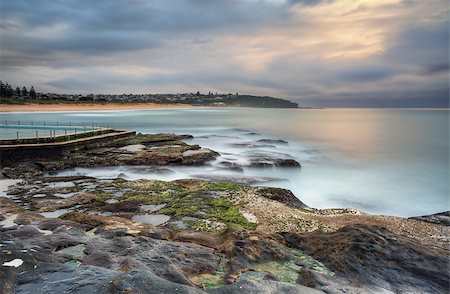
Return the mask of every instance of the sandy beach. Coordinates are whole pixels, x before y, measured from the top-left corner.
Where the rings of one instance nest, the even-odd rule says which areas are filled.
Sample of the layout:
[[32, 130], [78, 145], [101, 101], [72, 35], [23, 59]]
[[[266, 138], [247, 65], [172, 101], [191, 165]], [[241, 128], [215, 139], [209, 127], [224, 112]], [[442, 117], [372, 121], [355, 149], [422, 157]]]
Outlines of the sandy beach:
[[142, 109], [140, 110], [149, 109], [177, 108], [190, 108], [197, 107], [187, 104], [168, 104], [146, 103], [128, 103], [124, 104], [120, 103], [96, 104], [82, 103], [84, 104], [72, 104], [69, 103], [65, 104], [0, 104], [0, 112], [15, 112], [28, 111], [32, 112], [34, 111], [38, 112], [43, 111], [82, 111], [105, 110], [127, 110]]

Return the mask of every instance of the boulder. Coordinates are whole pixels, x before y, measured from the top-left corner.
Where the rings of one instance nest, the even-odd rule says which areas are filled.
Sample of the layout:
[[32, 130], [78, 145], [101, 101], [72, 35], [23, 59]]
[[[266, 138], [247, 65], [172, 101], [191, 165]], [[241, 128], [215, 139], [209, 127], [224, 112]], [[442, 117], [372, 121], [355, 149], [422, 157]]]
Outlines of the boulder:
[[285, 204], [291, 207], [298, 208], [308, 208], [308, 206], [306, 205], [297, 198], [290, 190], [279, 188], [266, 187], [262, 187], [258, 189], [258, 194], [261, 196], [280, 202]]

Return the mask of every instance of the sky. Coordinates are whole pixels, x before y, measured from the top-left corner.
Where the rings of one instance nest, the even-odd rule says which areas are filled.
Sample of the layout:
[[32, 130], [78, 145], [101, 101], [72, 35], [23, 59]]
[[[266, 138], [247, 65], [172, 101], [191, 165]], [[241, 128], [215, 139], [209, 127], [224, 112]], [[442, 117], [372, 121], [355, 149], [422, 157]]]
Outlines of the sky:
[[449, 0], [188, 0], [26, 0], [14, 1], [0, 0], [0, 79], [15, 86], [34, 86], [37, 91], [74, 94], [105, 93], [113, 94], [130, 93], [158, 93], [211, 92], [266, 95], [289, 99], [303, 106], [324, 107], [449, 107]]

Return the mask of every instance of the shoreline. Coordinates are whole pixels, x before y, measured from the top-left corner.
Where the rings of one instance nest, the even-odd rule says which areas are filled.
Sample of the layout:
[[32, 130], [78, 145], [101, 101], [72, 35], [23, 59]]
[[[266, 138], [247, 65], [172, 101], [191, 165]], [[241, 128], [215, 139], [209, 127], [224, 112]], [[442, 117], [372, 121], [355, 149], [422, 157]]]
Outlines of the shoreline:
[[[139, 134], [117, 141], [97, 142], [84, 148], [68, 149], [58, 154], [52, 150], [45, 157], [4, 156], [2, 174], [10, 180], [8, 187], [0, 187], [0, 224], [2, 251], [10, 253], [0, 257], [0, 264], [6, 267], [0, 277], [0, 287], [20, 291], [44, 286], [59, 293], [63, 284], [65, 292], [88, 283], [98, 293], [108, 282], [123, 293], [139, 279], [151, 285], [163, 285], [167, 291], [184, 286], [186, 293], [205, 293], [210, 290], [220, 293], [240, 293], [245, 285], [253, 293], [267, 293], [267, 279], [275, 292], [316, 293], [318, 289], [333, 293], [362, 293], [393, 288], [401, 292], [447, 293], [448, 275], [442, 269], [448, 265], [449, 226], [447, 214], [408, 218], [368, 214], [354, 209], [315, 209], [307, 206], [289, 190], [264, 186], [250, 186], [248, 181], [211, 179], [179, 179], [171, 181], [152, 179], [127, 179], [121, 175], [108, 179], [79, 174], [65, 175], [47, 173], [77, 167], [133, 166], [135, 171], [145, 173], [170, 173], [175, 166], [206, 166], [220, 154], [213, 150], [182, 142], [193, 135], [159, 134]], [[27, 270], [27, 282], [20, 281], [20, 274]], [[65, 276], [54, 278], [55, 271], [63, 272]], [[140, 283], [132, 292], [139, 292], [142, 288]], [[384, 286], [373, 285], [374, 279]], [[154, 276], [155, 272], [168, 274]], [[255, 274], [262, 278], [254, 281]], [[125, 277], [130, 280], [121, 284]]]
[[85, 111], [108, 110], [145, 110], [158, 109], [181, 108], [200, 108], [200, 106], [195, 106], [188, 104], [170, 104], [148, 103], [125, 103], [127, 104], [115, 103], [102, 104], [86, 103], [75, 104], [66, 103], [56, 104], [0, 104], [0, 112], [41, 112], [76, 111]]

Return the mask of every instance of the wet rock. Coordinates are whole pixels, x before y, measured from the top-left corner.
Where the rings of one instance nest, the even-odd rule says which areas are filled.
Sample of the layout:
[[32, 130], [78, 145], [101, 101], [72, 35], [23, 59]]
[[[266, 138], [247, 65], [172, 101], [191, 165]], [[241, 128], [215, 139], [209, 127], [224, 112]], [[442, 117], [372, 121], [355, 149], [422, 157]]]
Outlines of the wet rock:
[[133, 167], [129, 167], [126, 169], [133, 172], [142, 173], [153, 174], [166, 175], [175, 173], [176, 172], [168, 168], [155, 167], [135, 166], [131, 166]]
[[284, 167], [301, 167], [300, 162], [299, 164], [296, 160], [290, 159], [278, 159], [274, 161], [275, 166]]
[[128, 179], [128, 176], [124, 173], [119, 173], [121, 174], [117, 175], [117, 178], [126, 179]]
[[52, 174], [59, 170], [77, 167], [89, 167], [112, 166], [131, 165], [135, 166], [164, 165], [202, 165], [212, 160], [218, 156], [218, 153], [208, 149], [202, 149], [197, 145], [190, 145], [179, 140], [192, 138], [192, 135], [159, 134], [143, 135], [141, 134], [134, 137], [117, 141], [108, 142], [101, 146], [94, 146], [86, 150], [84, 148], [78, 149], [66, 150], [62, 153], [55, 154], [53, 157], [28, 159], [26, 163], [18, 159], [12, 161], [2, 160], [2, 174], [7, 177], [12, 178], [22, 178], [42, 176], [45, 173]]
[[229, 182], [246, 185], [252, 184], [259, 183], [274, 181], [281, 181], [286, 179], [268, 177], [262, 177], [242, 176], [238, 177], [230, 176], [223, 176], [217, 175], [219, 176], [203, 175], [194, 175], [194, 177], [201, 179], [211, 180], [221, 182]]
[[268, 157], [252, 157], [254, 158], [250, 158], [250, 162], [249, 166], [252, 167], [301, 167], [300, 163], [293, 159], [284, 159]]
[[[17, 164], [11, 163], [4, 158], [2, 158], [2, 164], [3, 166], [2, 173], [5, 177], [10, 178], [22, 178], [25, 174], [30, 176], [31, 177], [35, 177], [43, 175], [43, 172], [39, 166], [35, 164], [30, 162]], [[6, 164], [10, 164], [13, 166], [4, 166]]]
[[2, 170], [2, 175], [6, 176], [6, 177], [10, 178], [13, 176], [10, 176], [14, 173], [14, 169], [9, 167], [4, 167]]
[[430, 223], [438, 224], [448, 226], [450, 226], [450, 211], [447, 211], [439, 213], [423, 216], [413, 217], [409, 218], [422, 221]]
[[268, 139], [261, 139], [257, 141], [260, 142], [265, 143], [276, 144], [288, 144], [288, 142], [284, 140]]
[[127, 273], [122, 274], [113, 279], [111, 283], [111, 291], [119, 293], [187, 293], [191, 294], [200, 293], [206, 293], [201, 290], [196, 288], [193, 286], [185, 285], [178, 283], [172, 282], [166, 279], [162, 278], [150, 272], [134, 270]]
[[235, 279], [243, 272], [251, 267], [251, 263], [288, 259], [290, 257], [290, 253], [285, 250], [277, 241], [269, 239], [250, 239], [243, 237], [245, 238], [238, 238], [234, 243], [233, 248], [229, 254], [230, 258], [227, 267], [228, 270], [225, 276], [226, 281], [229, 283], [235, 282]]
[[188, 150], [182, 153], [182, 164], [187, 165], [194, 165], [203, 164], [216, 158], [216, 157], [220, 155], [216, 152], [212, 150], [204, 148], [202, 148], [198, 150]]
[[[367, 293], [380, 291], [445, 293], [449, 279], [445, 270], [448, 263], [449, 250], [444, 247], [448, 227], [401, 218], [364, 215], [346, 209], [322, 210], [309, 209], [288, 190], [274, 188], [241, 186], [229, 183], [220, 183], [189, 179], [170, 182], [143, 180], [136, 181], [116, 180], [109, 181], [81, 178], [74, 181], [74, 185], [85, 187], [87, 196], [68, 204], [74, 211], [53, 219], [47, 219], [20, 206], [10, 199], [0, 197], [0, 223], [0, 262], [10, 265], [13, 260], [20, 259], [23, 263], [17, 266], [4, 266], [0, 272], [0, 288], [4, 291], [23, 293], [44, 291], [85, 293], [81, 291], [105, 293], [118, 292], [155, 292], [155, 288], [168, 292], [201, 293], [200, 287], [212, 282], [216, 288], [207, 291], [221, 293], [249, 293], [314, 291], [300, 285], [314, 287], [327, 293]], [[171, 217], [171, 222], [160, 227], [133, 221], [132, 214], [123, 212], [157, 208]], [[374, 223], [397, 224], [401, 230], [395, 234], [378, 227], [359, 225], [348, 226], [340, 230], [321, 225], [324, 218], [334, 223], [366, 221]], [[234, 224], [218, 232], [192, 230], [191, 223], [226, 221], [231, 214]], [[48, 181], [42, 180], [23, 184], [20, 199], [32, 198], [43, 187], [48, 188]], [[423, 239], [411, 239], [403, 235], [410, 225], [427, 229], [425, 235], [417, 234]], [[128, 192], [144, 194], [142, 202], [118, 197]], [[313, 220], [314, 233], [296, 233]], [[90, 213], [104, 213], [107, 208], [127, 217], [96, 215]], [[243, 225], [251, 216], [258, 219], [258, 227]], [[115, 197], [125, 202], [105, 204], [102, 199]], [[169, 225], [176, 222], [187, 224], [175, 230]], [[237, 180], [247, 183], [255, 178], [242, 177]], [[147, 194], [157, 201], [145, 203]], [[194, 205], [195, 218], [187, 216]], [[206, 278], [206, 284], [198, 284], [199, 277]], [[55, 180], [53, 187], [67, 186]], [[46, 196], [47, 200], [68, 201]], [[235, 283], [234, 285], [223, 286], [224, 282]], [[270, 178], [256, 178], [259, 180], [274, 180]]]
[[263, 280], [259, 281], [249, 280], [243, 280], [231, 285], [230, 285], [216, 289], [212, 289], [208, 291], [209, 293], [220, 294], [236, 293], [237, 294], [269, 293], [281, 293], [296, 294], [300, 293], [309, 294], [313, 294], [324, 293], [324, 292], [314, 289], [299, 285], [281, 282], [275, 281], [267, 281]]
[[233, 162], [225, 161], [223, 161], [218, 164], [226, 169], [241, 172], [243, 172], [243, 168], [238, 164]]
[[109, 211], [114, 213], [121, 212], [136, 212], [140, 210], [140, 207], [142, 203], [141, 201], [120, 201], [122, 202], [106, 204], [99, 209], [106, 211]]
[[276, 147], [275, 145], [265, 144], [246, 143], [245, 143], [235, 143], [230, 145], [233, 147], [238, 148], [250, 148], [248, 149], [255, 148], [272, 148]]
[[374, 287], [383, 288], [395, 292], [448, 293], [449, 275], [447, 270], [449, 263], [449, 251], [438, 248], [430, 248], [413, 239], [400, 235], [396, 235], [387, 230], [380, 227], [363, 225], [350, 225], [332, 233], [325, 233], [315, 232], [303, 235], [292, 233], [283, 234], [284, 239], [287, 244], [303, 250], [319, 260], [336, 273], [340, 277], [344, 278], [356, 285], [370, 285]]
[[289, 190], [279, 188], [263, 187], [258, 189], [258, 194], [261, 196], [280, 202], [285, 204], [291, 207], [298, 208], [307, 208], [309, 207], [302, 202]]

